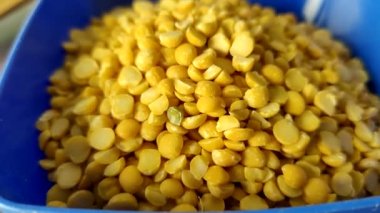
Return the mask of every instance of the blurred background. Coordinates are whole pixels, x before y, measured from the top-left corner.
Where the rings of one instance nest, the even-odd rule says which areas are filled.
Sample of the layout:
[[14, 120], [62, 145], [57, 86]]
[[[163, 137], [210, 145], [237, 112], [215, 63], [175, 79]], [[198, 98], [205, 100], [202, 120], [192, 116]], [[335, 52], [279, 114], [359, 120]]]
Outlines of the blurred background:
[[27, 16], [35, 4], [36, 0], [0, 0], [0, 59], [0, 71], [3, 69], [4, 61], [14, 39]]

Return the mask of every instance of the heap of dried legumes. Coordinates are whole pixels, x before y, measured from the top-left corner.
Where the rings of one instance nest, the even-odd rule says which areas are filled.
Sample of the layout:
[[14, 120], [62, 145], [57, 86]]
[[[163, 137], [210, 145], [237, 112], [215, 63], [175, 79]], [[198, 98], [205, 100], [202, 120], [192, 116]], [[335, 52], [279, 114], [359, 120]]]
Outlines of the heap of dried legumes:
[[329, 32], [306, 23], [298, 23], [292, 14], [275, 14], [273, 9], [252, 5], [243, 0], [162, 0], [157, 3], [136, 0], [131, 7], [118, 8], [93, 21], [83, 30], [72, 29], [69, 41], [62, 44], [67, 53], [63, 66], [50, 77], [51, 108], [40, 117], [36, 125], [40, 132], [39, 145], [47, 157], [38, 163], [49, 172], [48, 179], [55, 184], [47, 193], [47, 205], [58, 207], [177, 211], [246, 210], [325, 203], [380, 194], [379, 176], [380, 164], [379, 99], [366, 89], [367, 75], [360, 60], [351, 57], [348, 49], [340, 42], [333, 39]]

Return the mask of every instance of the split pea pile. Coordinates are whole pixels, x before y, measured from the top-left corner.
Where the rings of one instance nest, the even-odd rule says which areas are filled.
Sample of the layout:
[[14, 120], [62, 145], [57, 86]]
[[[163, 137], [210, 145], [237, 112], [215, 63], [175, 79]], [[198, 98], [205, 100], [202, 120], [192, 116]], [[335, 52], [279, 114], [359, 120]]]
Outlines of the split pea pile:
[[162, 0], [156, 4], [146, 1], [136, 1], [130, 8], [119, 8], [93, 21], [85, 30], [71, 30], [69, 41], [62, 44], [67, 53], [64, 65], [51, 76], [48, 90], [51, 95], [51, 108], [40, 117], [36, 125], [40, 132], [39, 145], [47, 157], [38, 163], [49, 172], [48, 179], [56, 184], [47, 192], [47, 205], [58, 207], [181, 211], [248, 210], [324, 203], [380, 194], [379, 173], [380, 161], [379, 99], [366, 89], [368, 77], [360, 61], [351, 57], [349, 51], [341, 42], [333, 40], [329, 32], [304, 23], [297, 23], [292, 14], [276, 15], [272, 9], [249, 4], [242, 0]]

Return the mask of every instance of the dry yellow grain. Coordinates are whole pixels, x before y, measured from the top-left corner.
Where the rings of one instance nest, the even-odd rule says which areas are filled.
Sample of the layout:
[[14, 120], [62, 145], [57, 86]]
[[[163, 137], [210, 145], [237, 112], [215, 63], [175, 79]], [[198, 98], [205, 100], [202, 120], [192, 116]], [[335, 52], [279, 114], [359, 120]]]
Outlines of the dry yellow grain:
[[293, 14], [277, 15], [273, 9], [250, 4], [243, 0], [163, 0], [157, 1], [134, 1], [130, 7], [118, 8], [95, 19], [84, 29], [71, 31], [69, 38], [63, 45], [66, 54], [63, 66], [52, 74], [48, 89], [51, 108], [44, 112], [34, 125], [40, 132], [37, 144], [46, 156], [37, 163], [48, 172], [48, 179], [54, 184], [47, 194], [46, 205], [54, 207], [84, 208], [116, 210], [169, 211], [213, 211], [250, 210], [326, 203], [380, 194], [379, 175], [380, 162], [379, 98], [369, 92], [366, 85], [369, 79], [361, 60], [350, 57], [348, 48], [333, 38], [329, 32], [304, 23], [298, 23]]

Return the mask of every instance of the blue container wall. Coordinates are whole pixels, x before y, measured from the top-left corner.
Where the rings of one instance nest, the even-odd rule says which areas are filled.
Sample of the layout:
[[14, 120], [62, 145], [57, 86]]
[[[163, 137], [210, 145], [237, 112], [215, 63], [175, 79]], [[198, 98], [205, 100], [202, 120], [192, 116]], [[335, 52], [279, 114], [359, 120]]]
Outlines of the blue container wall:
[[[47, 173], [40, 169], [37, 163], [43, 156], [37, 145], [38, 132], [34, 128], [35, 121], [42, 112], [48, 108], [49, 97], [46, 91], [50, 74], [63, 63], [64, 53], [61, 48], [61, 43], [66, 40], [70, 29], [76, 27], [83, 27], [89, 22], [90, 18], [110, 9], [114, 6], [125, 4], [131, 1], [121, 0], [67, 0], [63, 1], [41, 0], [36, 10], [24, 29], [12, 51], [12, 55], [1, 79], [0, 92], [0, 133], [2, 137], [0, 143], [0, 209], [5, 208], [9, 211], [16, 211], [20, 209], [24, 209], [43, 211], [50, 211], [50, 208], [45, 208], [20, 205], [15, 203], [43, 205], [45, 201], [45, 194], [51, 184], [47, 180]], [[372, 0], [351, 0], [348, 6], [346, 0], [331, 0], [323, 6], [324, 11], [318, 16], [317, 23], [323, 26], [331, 27], [334, 33], [348, 43], [355, 53], [363, 58], [370, 71], [374, 81], [380, 83], [380, 75], [375, 75], [379, 72], [380, 62], [376, 57], [380, 56], [380, 26], [376, 19], [375, 10], [379, 11], [380, 2]], [[353, 201], [312, 207], [292, 208], [292, 212], [302, 212], [306, 211], [317, 212], [323, 211], [338, 212], [344, 209], [348, 212], [356, 210], [374, 209], [380, 202], [379, 198], [369, 198]], [[298, 17], [302, 17], [302, 11], [305, 0], [260, 0], [255, 1], [267, 6], [274, 6], [278, 12], [295, 12]], [[348, 25], [351, 30], [342, 30], [343, 24], [356, 10], [351, 4], [359, 8], [360, 13], [356, 17], [354, 24]], [[379, 93], [380, 85], [374, 88]], [[283, 211], [285, 210], [270, 210], [269, 212]]]

